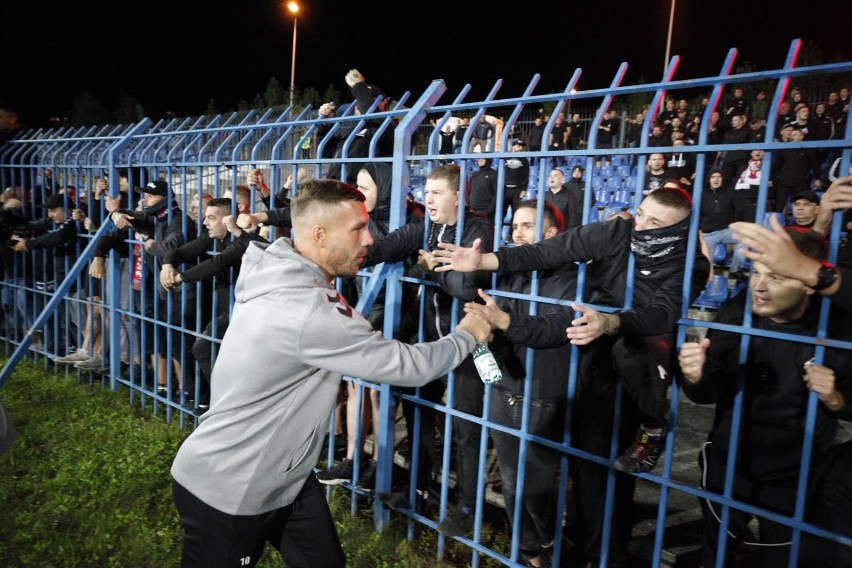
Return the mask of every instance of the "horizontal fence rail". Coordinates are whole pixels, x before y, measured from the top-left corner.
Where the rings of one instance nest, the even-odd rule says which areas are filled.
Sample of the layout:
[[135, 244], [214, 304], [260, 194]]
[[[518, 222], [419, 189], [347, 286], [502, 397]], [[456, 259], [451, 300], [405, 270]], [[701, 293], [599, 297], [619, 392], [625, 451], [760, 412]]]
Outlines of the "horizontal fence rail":
[[[791, 328], [762, 329], [746, 307], [742, 323], [713, 320], [735, 293], [747, 294], [749, 284], [733, 277], [734, 246], [712, 247], [715, 275], [698, 297], [690, 284], [693, 272], [700, 269], [700, 213], [713, 168], [749, 166], [749, 151], [763, 151], [750, 219], [760, 224], [773, 215], [790, 215], [772, 196], [792, 196], [805, 188], [823, 193], [832, 179], [849, 173], [852, 133], [847, 112], [832, 119], [831, 134], [824, 139], [777, 140], [791, 88], [804, 78], [826, 77], [840, 87], [852, 79], [852, 62], [796, 67], [800, 41], [793, 42], [781, 68], [733, 75], [737, 50], [730, 50], [717, 76], [679, 80], [675, 56], [659, 83], [622, 85], [628, 64], [618, 68], [608, 88], [575, 90], [582, 72], [579, 68], [559, 93], [536, 94], [537, 75], [518, 97], [503, 93], [501, 80], [483, 100], [469, 100], [470, 85], [453, 95], [436, 79], [421, 94], [404, 93], [386, 110], [380, 98], [362, 113], [344, 104], [331, 116], [290, 108], [125, 124], [25, 131], [0, 148], [0, 188], [3, 189], [4, 272], [2, 286], [4, 351], [0, 388], [25, 356], [43, 368], [64, 370], [82, 380], [126, 392], [131, 403], [191, 429], [208, 407], [209, 378], [233, 305], [241, 253], [235, 243], [291, 235], [285, 219], [288, 201], [306, 180], [331, 176], [357, 184], [362, 166], [377, 164], [391, 173], [384, 225], [389, 232], [411, 222], [424, 222], [423, 246], [430, 242], [428, 174], [441, 164], [455, 164], [461, 172], [457, 245], [468, 227], [484, 220], [467, 208], [484, 166], [490, 160], [495, 204], [488, 222], [492, 250], [510, 246], [519, 193], [536, 203], [537, 237], [546, 236], [542, 220], [554, 171], [579, 190], [583, 226], [634, 213], [660, 177], [651, 167], [661, 153], [673, 176], [693, 197], [678, 320], [669, 354], [710, 332], [736, 334], [739, 377], [732, 387], [729, 451], [709, 489], [697, 456], [721, 451], [702, 445], [713, 427], [713, 406], [694, 404], [677, 387], [669, 389], [662, 463], [648, 473], [620, 473], [613, 465], [631, 440], [637, 421], [634, 397], [617, 376], [595, 378], [613, 386], [606, 398], [604, 450], [590, 449], [589, 433], [576, 425], [589, 417], [584, 347], [564, 345], [565, 388], [554, 401], [538, 401], [538, 349], [527, 348], [521, 392], [505, 392], [500, 385], [481, 385], [462, 365], [441, 383], [409, 391], [346, 376], [346, 413], [330, 417], [329, 445], [320, 468], [340, 458], [343, 430], [355, 437], [354, 478], [347, 480], [354, 514], [359, 500], [373, 499], [377, 529], [385, 528], [394, 508], [409, 521], [409, 538], [417, 527], [442, 528], [457, 512], [452, 503], [475, 486], [464, 504], [471, 524], [455, 537], [469, 548], [469, 562], [519, 565], [538, 555], [569, 566], [569, 558], [604, 566], [629, 554], [653, 565], [725, 565], [726, 554], [745, 558], [771, 553], [760, 546], [741, 519], [756, 519], [788, 540], [775, 551], [791, 567], [809, 554], [814, 541], [850, 556], [852, 534], [813, 519], [809, 490], [824, 448], [814, 446], [822, 422], [819, 400], [813, 392], [802, 410], [801, 468], [785, 487], [794, 506], [786, 513], [740, 487], [735, 464], [743, 452], [737, 440], [748, 437], [751, 354], [767, 341], [814, 348], [815, 362], [822, 363], [828, 348], [844, 354], [852, 347], [849, 337], [830, 334], [828, 312], [837, 309], [825, 299], [815, 333], [799, 334]], [[407, 341], [431, 340], [428, 322], [431, 292], [442, 294], [440, 281], [416, 263], [416, 253], [363, 270], [353, 282], [339, 282], [339, 289], [387, 337]], [[596, 289], [613, 283], [595, 281], [595, 267], [578, 259], [571, 295], [550, 295], [544, 271], [533, 273], [525, 290], [507, 289], [505, 275], [490, 274], [486, 292], [499, 302], [524, 302], [524, 317], [570, 309], [577, 302], [607, 314], [636, 308], [633, 254], [621, 274], [626, 279], [621, 303], [595, 305]], [[764, 136], [743, 144], [718, 134], [728, 123], [735, 89], [743, 89], [751, 106], [757, 91], [770, 84], [764, 121], [748, 131]], [[133, 189], [161, 180], [168, 188], [159, 223], [167, 234], [122, 229], [121, 216], [137, 209], [155, 210]], [[816, 168], [789, 194], [771, 175], [794, 151], [807, 154]], [[229, 197], [233, 223], [247, 226], [211, 240], [215, 223], [206, 217], [208, 200]], [[847, 228], [836, 219], [829, 240], [830, 258], [836, 261]], [[501, 395], [517, 411], [517, 423], [496, 417]], [[634, 503], [642, 503], [645, 527], [623, 518]], [[701, 525], [719, 526], [704, 538], [716, 556], [702, 557]], [[163, 273], [180, 272], [183, 283], [170, 289], [162, 285]], [[207, 243], [191, 255], [165, 256], [194, 242]], [[452, 325], [463, 315], [464, 300], [453, 298]], [[491, 124], [490, 134], [482, 140], [474, 132], [481, 119]], [[436, 558], [446, 554], [446, 536], [439, 532]], [[372, 466], [376, 477], [366, 489], [359, 482]], [[357, 417], [375, 412], [373, 432]], [[687, 143], [674, 142], [669, 130], [682, 131]], [[26, 240], [28, 251], [16, 252], [13, 244]], [[518, 186], [515, 167], [527, 168]], [[822, 102], [810, 98], [811, 117]]]

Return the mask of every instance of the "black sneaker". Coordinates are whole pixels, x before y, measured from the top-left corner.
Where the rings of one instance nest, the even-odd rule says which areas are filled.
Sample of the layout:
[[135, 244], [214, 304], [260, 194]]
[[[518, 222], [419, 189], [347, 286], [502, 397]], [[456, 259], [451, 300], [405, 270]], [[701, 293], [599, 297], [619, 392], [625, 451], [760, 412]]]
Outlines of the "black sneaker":
[[466, 507], [461, 507], [456, 509], [445, 518], [437, 527], [440, 532], [446, 536], [452, 537], [459, 536], [463, 536], [469, 533], [473, 528], [473, 518], [469, 510], [465, 511]]
[[[334, 435], [334, 459], [341, 459], [345, 457], [347, 449], [347, 435], [344, 433]], [[319, 456], [324, 459], [328, 452], [329, 438], [326, 434], [324, 438], [322, 449]]]
[[640, 427], [637, 431], [636, 437], [627, 451], [615, 460], [615, 467], [620, 471], [631, 473], [640, 472], [649, 472], [654, 469], [662, 451], [665, 440], [666, 431], [664, 427], [659, 435], [655, 435], [649, 434]]
[[424, 493], [421, 489], [416, 490], [414, 506], [409, 500], [409, 490], [406, 488], [401, 491], [393, 492], [382, 492], [375, 495], [383, 504], [391, 509], [399, 511], [411, 511], [426, 516], [430, 516], [433, 511], [437, 506], [437, 503], [430, 499], [428, 492]]
[[357, 484], [357, 488], [372, 492], [375, 488], [375, 480], [377, 464], [375, 460], [369, 459], [366, 465], [363, 469], [360, 475]]
[[352, 483], [353, 466], [352, 459], [344, 458], [339, 464], [331, 468], [321, 471], [316, 474], [317, 480], [321, 483], [328, 485], [338, 485], [342, 483]]
[[143, 373], [143, 365], [136, 363], [131, 364], [123, 362], [121, 366], [122, 370], [119, 377], [124, 380], [129, 381], [132, 379], [138, 383], [142, 382], [144, 378]]

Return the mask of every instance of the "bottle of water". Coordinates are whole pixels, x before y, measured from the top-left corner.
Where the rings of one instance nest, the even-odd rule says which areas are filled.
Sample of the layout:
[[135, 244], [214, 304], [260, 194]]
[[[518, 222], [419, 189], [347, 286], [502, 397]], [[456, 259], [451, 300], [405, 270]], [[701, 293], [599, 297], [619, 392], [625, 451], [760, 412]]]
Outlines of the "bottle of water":
[[492, 384], [502, 380], [502, 374], [495, 357], [489, 348], [487, 342], [483, 342], [476, 345], [472, 352], [473, 360], [479, 375], [483, 383], [488, 384]]

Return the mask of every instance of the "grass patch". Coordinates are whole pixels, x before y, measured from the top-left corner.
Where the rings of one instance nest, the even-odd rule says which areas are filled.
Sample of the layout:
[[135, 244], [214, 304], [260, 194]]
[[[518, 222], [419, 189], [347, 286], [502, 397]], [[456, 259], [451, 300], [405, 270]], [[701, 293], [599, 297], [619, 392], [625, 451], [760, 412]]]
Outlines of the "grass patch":
[[[30, 361], [23, 361], [0, 393], [18, 430], [18, 438], [13, 446], [0, 460], [0, 566], [31, 566], [72, 567], [87, 565], [118, 567], [159, 568], [180, 565], [181, 531], [171, 492], [169, 470], [177, 448], [191, 431], [180, 428], [176, 419], [170, 426], [163, 419], [131, 406], [126, 389], [117, 392], [78, 383], [76, 378], [35, 368]], [[332, 494], [331, 506], [350, 567], [400, 567], [469, 566], [472, 551], [454, 540], [448, 543], [443, 562], [436, 559], [436, 533], [418, 526], [418, 536], [410, 543], [405, 537], [405, 523], [394, 513], [389, 529], [379, 534], [372, 525], [372, 506], [363, 506], [357, 515], [350, 515], [350, 493], [338, 488]], [[268, 546], [259, 567], [282, 566], [279, 554]], [[486, 533], [482, 541], [493, 546], [494, 535]], [[498, 566], [494, 561], [483, 559], [482, 566]]]

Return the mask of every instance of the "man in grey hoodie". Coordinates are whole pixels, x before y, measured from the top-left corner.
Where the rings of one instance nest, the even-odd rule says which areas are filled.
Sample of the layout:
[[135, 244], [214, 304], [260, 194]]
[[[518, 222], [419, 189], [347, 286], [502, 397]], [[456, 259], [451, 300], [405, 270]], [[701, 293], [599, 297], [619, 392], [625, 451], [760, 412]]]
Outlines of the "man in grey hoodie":
[[355, 188], [335, 180], [312, 180], [303, 185], [291, 204], [295, 241], [283, 238], [270, 245], [251, 244], [246, 252], [236, 287], [236, 305], [212, 375], [210, 409], [201, 419], [198, 427], [180, 448], [172, 468], [174, 496], [184, 530], [183, 566], [256, 566], [267, 541], [277, 548], [288, 566], [344, 566], [345, 558], [322, 490], [313, 473], [343, 374], [400, 386], [421, 386], [447, 373], [461, 363], [477, 343], [484, 341], [492, 329], [481, 317], [464, 316], [452, 333], [437, 341], [412, 345], [385, 339], [337, 293], [332, 283], [336, 277], [354, 277], [372, 244], [363, 195]]

